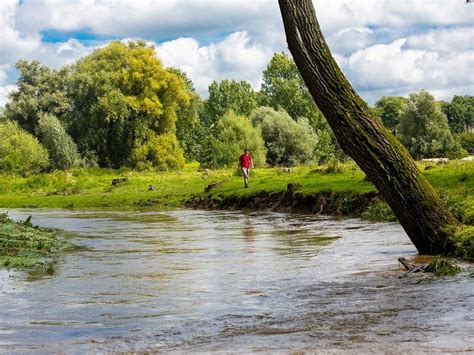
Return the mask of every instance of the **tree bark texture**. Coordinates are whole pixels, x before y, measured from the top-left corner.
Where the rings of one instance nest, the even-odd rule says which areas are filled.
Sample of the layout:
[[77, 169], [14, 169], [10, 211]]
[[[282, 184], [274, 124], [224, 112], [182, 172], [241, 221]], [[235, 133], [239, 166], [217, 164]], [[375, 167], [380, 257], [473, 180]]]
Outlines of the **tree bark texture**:
[[305, 82], [317, 105], [326, 118], [344, 152], [352, 157], [383, 196], [420, 254], [450, 254], [454, 249], [454, 244], [451, 238], [454, 227], [459, 223], [442, 204], [437, 194], [421, 173], [406, 149], [370, 110], [367, 104], [359, 97], [341, 71], [331, 54], [317, 21], [314, 8], [311, 0], [279, 0], [288, 46]]

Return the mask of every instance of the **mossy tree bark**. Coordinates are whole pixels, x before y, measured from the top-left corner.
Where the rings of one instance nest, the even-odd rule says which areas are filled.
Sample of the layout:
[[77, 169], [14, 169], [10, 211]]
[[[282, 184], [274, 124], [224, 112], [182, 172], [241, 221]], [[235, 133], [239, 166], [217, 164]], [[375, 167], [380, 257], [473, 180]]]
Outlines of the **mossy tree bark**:
[[453, 227], [459, 223], [442, 204], [437, 194], [420, 172], [408, 152], [395, 137], [370, 110], [367, 104], [358, 96], [342, 73], [331, 54], [317, 21], [314, 8], [311, 0], [279, 0], [280, 7], [289, 48], [305, 82], [318, 106], [328, 121], [343, 151], [353, 158], [384, 197], [420, 254], [449, 254], [455, 249], [452, 239]]

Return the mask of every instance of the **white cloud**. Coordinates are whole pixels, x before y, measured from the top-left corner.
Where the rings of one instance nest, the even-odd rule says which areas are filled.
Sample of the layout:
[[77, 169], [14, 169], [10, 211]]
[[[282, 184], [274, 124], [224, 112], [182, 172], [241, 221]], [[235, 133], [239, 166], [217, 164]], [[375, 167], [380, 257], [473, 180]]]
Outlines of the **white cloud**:
[[[338, 57], [338, 63], [354, 85], [361, 90], [362, 93], [370, 102], [383, 95], [405, 95], [410, 92], [425, 89], [436, 95], [440, 95], [439, 99], [449, 99], [445, 95], [457, 93], [472, 93], [474, 89], [474, 51], [454, 52], [448, 53], [416, 49], [404, 49], [408, 41], [405, 37], [388, 44], [377, 44], [356, 52], [348, 57]], [[454, 90], [463, 90], [458, 92]]]
[[16, 89], [16, 85], [7, 85], [3, 86], [0, 86], [0, 109], [5, 106], [8, 101], [8, 95]]
[[366, 27], [349, 27], [340, 30], [328, 36], [327, 41], [330, 48], [332, 52], [345, 54], [346, 53], [350, 53], [357, 50], [365, 48], [373, 42], [374, 31]]
[[423, 72], [416, 63], [425, 60], [431, 60], [434, 58], [425, 58], [423, 52], [414, 50], [402, 51], [402, 46], [407, 42], [406, 38], [402, 38], [388, 45], [382, 44], [375, 45], [356, 52], [341, 63], [354, 84], [362, 90], [383, 88], [387, 86], [405, 86], [423, 80]]
[[470, 27], [461, 27], [459, 28], [437, 29], [433, 29], [423, 33], [414, 35], [408, 38], [407, 47], [426, 50], [445, 52], [462, 51], [474, 50], [474, 28]]
[[15, 17], [19, 4], [19, 2], [15, 0], [1, 0], [0, 5], [0, 64], [10, 64], [18, 58], [26, 55], [29, 53], [38, 49], [41, 43], [40, 38], [38, 34], [27, 35], [22, 33], [15, 28]]
[[[272, 53], [287, 48], [278, 3], [274, 0], [244, 0], [240, 1], [220, 0], [53, 0], [1, 0], [0, 5], [0, 84], [4, 93], [6, 85], [12, 85], [17, 78], [13, 64], [19, 59], [37, 59], [50, 66], [57, 68], [91, 52], [97, 46], [105, 45], [108, 39], [143, 38], [153, 43], [159, 42], [156, 47], [165, 64], [179, 67], [187, 72], [201, 93], [205, 93], [211, 81], [225, 78], [250, 81], [255, 88], [259, 87], [262, 72]], [[465, 0], [337, 0], [316, 0], [315, 4], [319, 21], [337, 61], [362, 95], [370, 101], [388, 92], [405, 93], [422, 87], [442, 95], [457, 89], [459, 94], [473, 94], [472, 54], [474, 45], [474, 5], [465, 4]], [[41, 31], [49, 31], [62, 34], [63, 41], [58, 43], [46, 43]], [[74, 31], [86, 32], [97, 37], [94, 45], [74, 38]]]
[[175, 40], [166, 42], [156, 46], [157, 55], [161, 58], [166, 66], [172, 66], [177, 67], [187, 72], [194, 83], [197, 90], [203, 94], [206, 94], [208, 86], [212, 80], [232, 79], [239, 80], [247, 80], [252, 84], [255, 89], [259, 88], [261, 76], [263, 70], [273, 54], [272, 50], [252, 41], [247, 32], [236, 32], [227, 36], [224, 40], [204, 46], [199, 46], [198, 42], [191, 38], [182, 38]]
[[8, 80], [8, 76], [6, 70], [10, 67], [6, 65], [0, 65], [0, 85], [4, 85], [7, 81]]
[[58, 68], [66, 64], [70, 64], [79, 57], [88, 54], [92, 48], [88, 48], [75, 39], [69, 39], [68, 41], [60, 43], [45, 43], [41, 42], [41, 36], [37, 33], [28, 33], [20, 31], [16, 28], [16, 15], [21, 4], [16, 0], [1, 0], [0, 5], [0, 108], [8, 101], [7, 96], [16, 86], [12, 84], [16, 77], [14, 66], [19, 59], [28, 60], [38, 60], [51, 67]]
[[407, 28], [413, 26], [441, 26], [445, 25], [454, 26], [462, 26], [460, 25], [472, 26], [474, 11], [474, 7], [469, 4], [465, 4], [465, 0], [403, 0], [399, 1], [387, 0], [340, 0], [336, 1], [330, 0], [313, 1], [315, 6], [318, 18], [322, 28], [326, 35], [336, 32], [344, 28], [355, 27], [378, 27]]
[[[22, 4], [17, 20], [20, 26], [31, 32], [36, 32], [46, 28], [51, 28], [70, 31], [87, 28], [95, 34], [119, 36], [161, 37], [199, 36], [226, 29], [229, 33], [244, 29], [252, 33], [263, 27], [282, 25], [277, 2], [273, 0], [234, 1], [226, 0], [142, 0], [138, 1], [82, 0], [26, 1]], [[408, 1], [378, 0], [314, 0], [318, 16], [323, 28], [328, 34], [337, 32], [348, 27], [363, 28], [370, 24], [374, 26], [405, 27], [415, 25], [472, 25], [473, 6], [466, 5], [464, 0], [412, 0]]]
[[220, 31], [235, 32], [242, 28], [255, 27], [258, 23], [262, 24], [260, 15], [266, 20], [273, 15], [278, 15], [278, 7], [274, 1], [203, 1], [169, 0], [111, 1], [58, 0], [54, 1], [25, 1], [18, 14], [18, 24], [32, 33], [47, 28], [69, 31], [88, 29], [93, 33], [105, 36], [130, 37], [140, 37], [152, 39], [187, 36], [191, 35], [196, 36], [208, 35]]
[[161, 58], [166, 66], [173, 66], [181, 69], [185, 71], [194, 83], [197, 90], [201, 93], [206, 90], [207, 86], [212, 81], [215, 76], [215, 69], [212, 64], [215, 61], [208, 47], [199, 47], [199, 43], [195, 40], [191, 38], [182, 38], [175, 40], [166, 42], [156, 47], [157, 56]]

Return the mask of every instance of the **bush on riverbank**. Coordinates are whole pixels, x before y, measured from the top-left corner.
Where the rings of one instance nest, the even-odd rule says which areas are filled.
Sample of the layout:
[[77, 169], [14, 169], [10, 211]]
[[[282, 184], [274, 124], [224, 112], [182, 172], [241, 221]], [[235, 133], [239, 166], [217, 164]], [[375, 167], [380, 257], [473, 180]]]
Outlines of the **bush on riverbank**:
[[27, 176], [39, 172], [48, 166], [48, 152], [39, 142], [36, 138], [18, 126], [17, 123], [10, 121], [0, 122], [0, 173], [6, 173], [17, 174], [23, 176]]
[[474, 261], [474, 226], [463, 226], [456, 234], [456, 256], [459, 257], [470, 260], [470, 261]]

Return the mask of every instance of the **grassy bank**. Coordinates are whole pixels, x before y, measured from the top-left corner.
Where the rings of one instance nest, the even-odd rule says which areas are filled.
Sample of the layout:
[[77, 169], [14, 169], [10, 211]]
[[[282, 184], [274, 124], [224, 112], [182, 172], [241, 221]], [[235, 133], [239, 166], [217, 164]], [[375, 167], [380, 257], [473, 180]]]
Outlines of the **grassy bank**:
[[[389, 220], [393, 218], [390, 210], [381, 199], [372, 184], [364, 179], [365, 176], [354, 163], [327, 166], [303, 167], [293, 168], [289, 171], [277, 168], [255, 169], [252, 173], [249, 189], [243, 189], [242, 178], [233, 170], [200, 171], [195, 164], [188, 164], [184, 170], [172, 172], [138, 172], [126, 170], [94, 169], [61, 171], [24, 178], [11, 176], [0, 176], [0, 208], [32, 208], [36, 207], [92, 209], [164, 209], [180, 207], [186, 204], [193, 207], [234, 208], [262, 208], [269, 202], [268, 208], [295, 210], [316, 213], [325, 213], [337, 215], [362, 216], [367, 219], [378, 220]], [[422, 172], [439, 192], [442, 198], [453, 212], [463, 223], [474, 224], [474, 162], [454, 161], [446, 165], [420, 164]], [[112, 179], [123, 179], [112, 185]]]
[[5, 214], [0, 214], [0, 266], [17, 269], [28, 269], [48, 273], [50, 274], [54, 272], [55, 255], [60, 251], [70, 247], [70, 244], [59, 236], [58, 232], [54, 230], [35, 227], [28, 221], [18, 223], [13, 221]]

